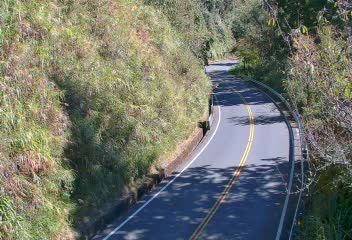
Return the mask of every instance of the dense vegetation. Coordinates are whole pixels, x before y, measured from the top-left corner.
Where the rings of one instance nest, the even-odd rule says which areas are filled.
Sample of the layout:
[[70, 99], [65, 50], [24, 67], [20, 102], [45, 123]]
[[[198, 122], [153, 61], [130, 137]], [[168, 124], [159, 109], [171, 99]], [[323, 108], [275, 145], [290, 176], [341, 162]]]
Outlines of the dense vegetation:
[[103, 202], [121, 194], [123, 187], [146, 174], [150, 166], [163, 154], [173, 149], [178, 141], [187, 137], [207, 110], [207, 95], [210, 89], [199, 59], [189, 51], [185, 37], [173, 27], [161, 11], [138, 1], [71, 1], [62, 0], [42, 1], [19, 1], [5, 0], [0, 2], [0, 90], [0, 222], [0, 239], [26, 239], [71, 238], [70, 222], [80, 217], [81, 209], [97, 208]]
[[305, 221], [303, 237], [310, 239], [352, 239], [352, 216], [351, 212], [352, 200], [352, 100], [352, 59], [351, 4], [347, 1], [338, 1], [319, 13], [318, 21], [314, 27], [308, 28], [311, 32], [301, 35], [293, 36], [293, 47], [295, 51], [289, 62], [290, 70], [287, 83], [287, 91], [297, 109], [301, 111], [305, 126], [305, 135], [310, 148], [310, 154], [312, 161], [310, 165], [310, 177], [308, 185], [310, 203], [307, 207], [307, 215]]
[[181, 0], [144, 0], [148, 4], [154, 6], [161, 10], [168, 18], [171, 24], [183, 34], [183, 38], [187, 45], [189, 50], [194, 53], [194, 55], [201, 59], [206, 63], [208, 58], [217, 58], [230, 53], [233, 49], [235, 45], [235, 40], [233, 37], [231, 29], [233, 9], [233, 5], [231, 1], [227, 2], [223, 1]]
[[320, 1], [316, 0], [304, 1], [270, 0], [244, 4], [245, 17], [255, 12], [261, 21], [248, 19], [245, 31], [235, 31], [235, 35], [242, 37], [237, 51], [242, 57], [242, 61], [233, 71], [237, 74], [247, 77], [252, 77], [268, 83], [287, 96], [302, 118], [305, 127], [304, 131], [309, 150], [309, 168], [306, 185], [305, 212], [300, 239], [352, 239], [352, 220], [351, 216], [352, 196], [352, 158], [352, 88], [352, 21], [352, 6], [349, 0], [327, 1]]
[[351, 170], [352, 138], [351, 92], [352, 84], [351, 59], [352, 55], [351, 18], [351, 3], [347, 0], [324, 1], [318, 0], [247, 0], [102, 0], [82, 1], [60, 0], [40, 1], [1, 0], [0, 6], [0, 239], [70, 239], [74, 237], [72, 226], [83, 217], [87, 209], [99, 208], [103, 203], [121, 195], [125, 188], [148, 173], [148, 169], [161, 157], [172, 151], [177, 143], [188, 136], [207, 110], [207, 97], [210, 87], [201, 67], [210, 58], [216, 58], [235, 52], [243, 60], [234, 70], [235, 74], [264, 81], [283, 93], [301, 115], [305, 125], [305, 134], [309, 149], [310, 167], [307, 185], [306, 209], [301, 239], [351, 239], [352, 174]]

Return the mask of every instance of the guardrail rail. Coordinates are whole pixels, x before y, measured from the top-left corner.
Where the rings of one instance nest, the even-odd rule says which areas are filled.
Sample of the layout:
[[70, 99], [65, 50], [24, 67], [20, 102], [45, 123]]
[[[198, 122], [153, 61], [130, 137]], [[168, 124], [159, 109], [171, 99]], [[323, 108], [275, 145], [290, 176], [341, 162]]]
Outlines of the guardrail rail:
[[[304, 175], [304, 162], [307, 155], [307, 151], [304, 139], [303, 130], [303, 125], [300, 117], [298, 113], [292, 109], [291, 105], [287, 101], [283, 96], [272, 88], [261, 82], [254, 80], [248, 80], [251, 82], [262, 87], [275, 96], [283, 103], [292, 116], [297, 125], [299, 133], [300, 150], [299, 159], [300, 163], [301, 187], [299, 188], [298, 199], [293, 218], [289, 234], [289, 240], [294, 239], [294, 233], [298, 232], [297, 228], [298, 226], [297, 219], [298, 215], [302, 209], [302, 196], [304, 188], [304, 184], [305, 180]], [[291, 195], [292, 187], [292, 182], [294, 175], [295, 162], [297, 161], [296, 156], [294, 152], [295, 150], [295, 146], [293, 146], [292, 151], [292, 156], [293, 156], [289, 183], [288, 194], [285, 203]], [[282, 231], [282, 224], [285, 219], [281, 219], [279, 228], [276, 240], [280, 240]], [[286, 216], [286, 213], [281, 216], [282, 218]], [[290, 144], [294, 144], [294, 142]]]

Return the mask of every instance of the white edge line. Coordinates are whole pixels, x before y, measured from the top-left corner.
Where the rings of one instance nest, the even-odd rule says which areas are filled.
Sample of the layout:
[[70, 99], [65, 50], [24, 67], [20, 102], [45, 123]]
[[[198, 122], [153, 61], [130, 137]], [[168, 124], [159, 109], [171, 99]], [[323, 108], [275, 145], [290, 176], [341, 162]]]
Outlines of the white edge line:
[[285, 199], [284, 206], [282, 211], [278, 229], [275, 240], [280, 240], [281, 238], [282, 230], [286, 214], [290, 197], [293, 182], [293, 178], [295, 163], [295, 136], [292, 127], [287, 118], [285, 115], [283, 115], [289, 130], [290, 140], [290, 154], [292, 159], [290, 159], [292, 162], [291, 166], [289, 182], [287, 190], [287, 194]]
[[221, 112], [219, 104], [218, 107], [219, 119], [215, 130], [210, 138], [206, 144], [194, 158], [190, 161], [188, 165], [171, 180], [150, 199], [146, 202], [138, 209], [123, 222], [117, 227], [112, 231], [111, 231], [109, 235], [104, 238], [103, 239], [103, 240], [107, 240], [121, 228], [133, 218], [142, 210], [148, 205], [161, 193], [179, 177], [185, 170], [189, 168], [191, 164], [195, 161], [206, 148], [212, 140], [216, 133], [220, 124], [221, 118]]
[[[272, 97], [263, 91], [257, 88], [256, 89], [258, 90], [268, 97], [280, 112], [284, 119], [289, 131], [290, 152], [290, 157], [292, 161], [289, 180], [288, 184], [287, 193], [285, 199], [284, 205], [281, 214], [279, 225], [275, 240], [280, 240], [281, 238], [282, 230], [284, 222], [284, 219], [286, 215], [289, 199], [290, 198], [291, 190], [293, 182], [293, 178], [295, 161], [295, 135], [293, 131], [292, 127], [287, 118], [280, 107], [278, 106]], [[272, 90], [273, 93], [277, 92], [274, 90]]]

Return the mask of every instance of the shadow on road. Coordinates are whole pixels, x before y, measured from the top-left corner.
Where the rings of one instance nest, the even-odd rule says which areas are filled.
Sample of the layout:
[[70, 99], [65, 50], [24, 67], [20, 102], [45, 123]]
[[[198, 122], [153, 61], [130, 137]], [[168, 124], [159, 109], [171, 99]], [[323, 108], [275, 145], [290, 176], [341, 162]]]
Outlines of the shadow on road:
[[[275, 152], [268, 153], [263, 151], [267, 154], [265, 158], [257, 152], [257, 155], [251, 153], [252, 160], [248, 160], [239, 177], [227, 197], [202, 233], [201, 239], [232, 239], [236, 240], [249, 239], [273, 239], [276, 233], [286, 195], [289, 169], [288, 153], [286, 158]], [[153, 201], [139, 213], [119, 231], [115, 233], [111, 239], [188, 239], [205, 217], [226, 187], [238, 167], [234, 164], [239, 163], [240, 159], [228, 159], [233, 162], [234, 167], [215, 167], [218, 155], [214, 155], [214, 160], [209, 162], [213, 165], [203, 165], [199, 164], [189, 168], [181, 175]], [[285, 122], [279, 114], [270, 99], [259, 91], [254, 89], [230, 75], [226, 69], [234, 63], [211, 64], [224, 69], [210, 73], [215, 87], [214, 92], [216, 98], [215, 105], [219, 105], [231, 112], [235, 108], [225, 108], [229, 106], [244, 105], [243, 101], [234, 91], [239, 92], [250, 105], [262, 105], [266, 112], [261, 115], [258, 107], [254, 120], [255, 125], [272, 125]], [[248, 116], [236, 116], [226, 119], [235, 125], [245, 126], [249, 124]], [[150, 196], [139, 202], [139, 206], [149, 200]], [[270, 107], [276, 113], [272, 114], [266, 110]]]
[[[283, 120], [282, 116], [268, 116], [263, 115], [259, 116], [255, 116], [254, 120], [257, 126], [258, 125], [264, 125], [278, 123], [282, 123], [283, 121]], [[249, 121], [248, 117], [244, 117], [240, 116], [242, 117], [237, 117], [227, 118], [236, 125], [242, 125], [240, 126], [250, 125], [250, 121]]]
[[[153, 202], [119, 232], [114, 235], [118, 239], [155, 239], [157, 232], [160, 239], [187, 239], [184, 232], [192, 233], [207, 214], [226, 186], [237, 167], [233, 167], [224, 169], [216, 168], [207, 165], [188, 169], [183, 175]], [[277, 229], [275, 223], [279, 221], [283, 200], [285, 194], [287, 176], [281, 174], [289, 172], [287, 159], [277, 158], [263, 159], [264, 165], [248, 165], [241, 171], [241, 176], [216, 214], [203, 233], [202, 238], [209, 239], [255, 239], [257, 230], [271, 236]]]

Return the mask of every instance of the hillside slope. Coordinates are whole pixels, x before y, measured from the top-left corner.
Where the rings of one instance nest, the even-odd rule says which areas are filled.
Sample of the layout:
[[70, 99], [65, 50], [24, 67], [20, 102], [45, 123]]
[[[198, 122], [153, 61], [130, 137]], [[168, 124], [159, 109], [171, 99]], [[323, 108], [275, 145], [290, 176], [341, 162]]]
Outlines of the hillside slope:
[[103, 1], [71, 1], [67, 0], [35, 1], [15, 1], [5, 0], [0, 2], [0, 139], [0, 214], [2, 222], [0, 226], [0, 239], [63, 239], [72, 237], [71, 223], [80, 218], [79, 210], [98, 206], [105, 201], [120, 194], [124, 186], [143, 176], [158, 157], [173, 149], [176, 143], [188, 135], [207, 110], [209, 84], [203, 72], [201, 62], [188, 49], [182, 35], [173, 28], [161, 11], [135, 0]]

